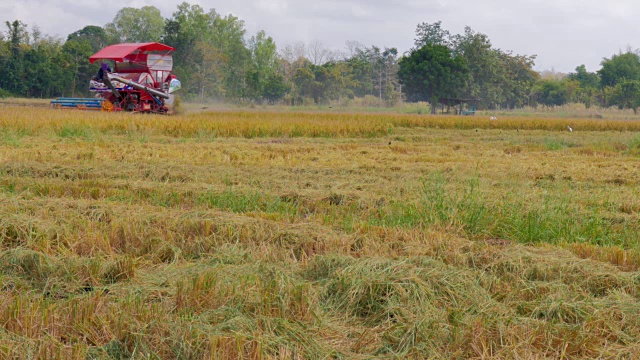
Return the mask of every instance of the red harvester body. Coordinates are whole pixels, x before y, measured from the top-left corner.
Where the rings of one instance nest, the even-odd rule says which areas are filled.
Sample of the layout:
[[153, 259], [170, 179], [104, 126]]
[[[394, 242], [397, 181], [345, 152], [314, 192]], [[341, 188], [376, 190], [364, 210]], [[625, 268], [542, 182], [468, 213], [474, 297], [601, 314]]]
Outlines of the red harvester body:
[[[59, 98], [52, 101], [52, 105], [60, 107], [114, 111], [128, 111], [152, 113], [168, 113], [175, 97], [171, 94], [180, 88], [181, 84], [172, 73], [173, 61], [171, 54], [174, 48], [164, 44], [152, 42], [153, 43], [126, 43], [107, 46], [89, 58], [90, 63], [101, 61], [101, 69], [97, 76], [90, 80], [90, 91], [95, 93], [95, 97], [89, 99], [67, 98]], [[113, 70], [109, 67], [108, 62], [113, 62]]]

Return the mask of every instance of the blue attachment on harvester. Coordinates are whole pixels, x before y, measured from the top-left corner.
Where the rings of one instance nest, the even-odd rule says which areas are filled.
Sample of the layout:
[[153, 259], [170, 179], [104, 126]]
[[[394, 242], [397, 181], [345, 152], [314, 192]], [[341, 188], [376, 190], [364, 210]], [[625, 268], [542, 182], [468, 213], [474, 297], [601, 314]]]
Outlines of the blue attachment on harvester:
[[52, 100], [50, 104], [54, 107], [69, 108], [82, 108], [99, 110], [102, 109], [102, 104], [105, 99], [93, 98], [57, 98]]

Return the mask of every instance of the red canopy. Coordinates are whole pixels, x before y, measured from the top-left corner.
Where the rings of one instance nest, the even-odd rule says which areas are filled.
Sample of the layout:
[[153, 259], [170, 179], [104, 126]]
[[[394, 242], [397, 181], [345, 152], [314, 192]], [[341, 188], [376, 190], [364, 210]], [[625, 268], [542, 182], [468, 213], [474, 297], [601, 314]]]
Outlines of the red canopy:
[[104, 48], [89, 58], [89, 62], [93, 64], [96, 60], [105, 59], [123, 62], [127, 56], [137, 51], [139, 53], [154, 51], [173, 51], [175, 48], [156, 42], [152, 42], [150, 43], [126, 43], [111, 45]]

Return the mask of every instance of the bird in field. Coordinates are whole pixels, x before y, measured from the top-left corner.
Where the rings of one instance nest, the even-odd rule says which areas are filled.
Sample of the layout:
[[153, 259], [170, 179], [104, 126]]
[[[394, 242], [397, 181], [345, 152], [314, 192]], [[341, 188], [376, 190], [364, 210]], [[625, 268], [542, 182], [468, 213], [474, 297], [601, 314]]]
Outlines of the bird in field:
[[497, 120], [497, 117], [493, 116], [492, 117], [491, 115], [490, 120]]
[[569, 131], [570, 132], [574, 131], [573, 130], [570, 126], [567, 126], [567, 127]]

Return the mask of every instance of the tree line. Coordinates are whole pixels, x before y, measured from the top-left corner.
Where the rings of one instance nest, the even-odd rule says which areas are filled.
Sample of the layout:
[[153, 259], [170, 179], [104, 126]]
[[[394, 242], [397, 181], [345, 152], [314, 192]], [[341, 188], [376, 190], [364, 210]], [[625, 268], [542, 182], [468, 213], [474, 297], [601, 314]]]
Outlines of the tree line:
[[[520, 55], [494, 48], [486, 35], [474, 31], [467, 26], [463, 34], [453, 34], [442, 28], [441, 22], [418, 24], [416, 32], [415, 47], [399, 61], [399, 77], [405, 88], [409, 100], [424, 100], [435, 104], [444, 99], [462, 99], [483, 108], [512, 108], [530, 105], [533, 100], [531, 92], [539, 76], [533, 69], [535, 56]], [[433, 106], [432, 113], [436, 110]]]
[[632, 109], [635, 114], [640, 106], [640, 51], [628, 49], [624, 52], [621, 51], [609, 58], [604, 58], [601, 64], [601, 69], [595, 72], [588, 72], [583, 64], [575, 68], [575, 72], [560, 76], [544, 78], [537, 82], [534, 91], [537, 103], [549, 106], [557, 106], [569, 103], [583, 103], [588, 108], [592, 106], [608, 107], [616, 106], [622, 109]]
[[206, 11], [200, 6], [184, 2], [179, 5], [170, 18], [164, 19], [157, 8], [150, 6], [139, 8], [126, 7], [119, 10], [112, 21], [103, 26], [90, 25], [69, 34], [65, 40], [44, 34], [36, 27], [30, 28], [20, 21], [6, 22], [6, 31], [0, 31], [0, 96], [38, 97], [75, 96], [88, 96], [88, 80], [96, 74], [100, 64], [90, 64], [88, 58], [107, 45], [126, 42], [161, 42], [176, 48], [174, 55], [174, 72], [183, 83], [183, 97], [194, 100], [215, 100], [233, 102], [278, 103], [296, 104], [309, 103], [324, 103], [373, 95], [381, 106], [395, 104], [400, 98], [400, 88], [397, 76], [398, 50], [368, 46], [350, 42], [348, 52], [333, 52], [317, 40], [305, 45], [301, 42], [278, 49], [273, 39], [263, 31], [248, 37], [243, 21], [232, 15], [223, 16], [213, 9]]
[[263, 31], [248, 37], [243, 21], [232, 15], [220, 15], [214, 8], [207, 11], [200, 6], [184, 2], [178, 6], [170, 18], [164, 18], [155, 6], [136, 8], [126, 7], [119, 10], [112, 21], [102, 26], [89, 25], [69, 34], [65, 40], [44, 34], [36, 27], [30, 28], [20, 21], [6, 22], [6, 30], [0, 33], [0, 96], [42, 97], [69, 96], [87, 96], [88, 80], [97, 72], [99, 64], [90, 65], [87, 58], [107, 45], [125, 42], [161, 42], [176, 48], [174, 55], [174, 72], [183, 82], [183, 96], [192, 100], [265, 103], [304, 104], [324, 104], [349, 101], [356, 98], [370, 99], [370, 105], [391, 106], [402, 100], [437, 103], [452, 99], [463, 99], [488, 109], [544, 105], [560, 105], [567, 102], [582, 102], [587, 105], [618, 106], [636, 109], [640, 104], [640, 58], [636, 52], [621, 53], [602, 61], [602, 70], [589, 74], [583, 65], [563, 79], [542, 78], [533, 68], [536, 56], [520, 55], [493, 47], [488, 37], [467, 27], [462, 34], [452, 34], [443, 28], [441, 22], [419, 24], [416, 31], [415, 46], [404, 55], [395, 48], [367, 46], [348, 40], [344, 51], [333, 51], [318, 41], [288, 45], [279, 49], [273, 39]]

